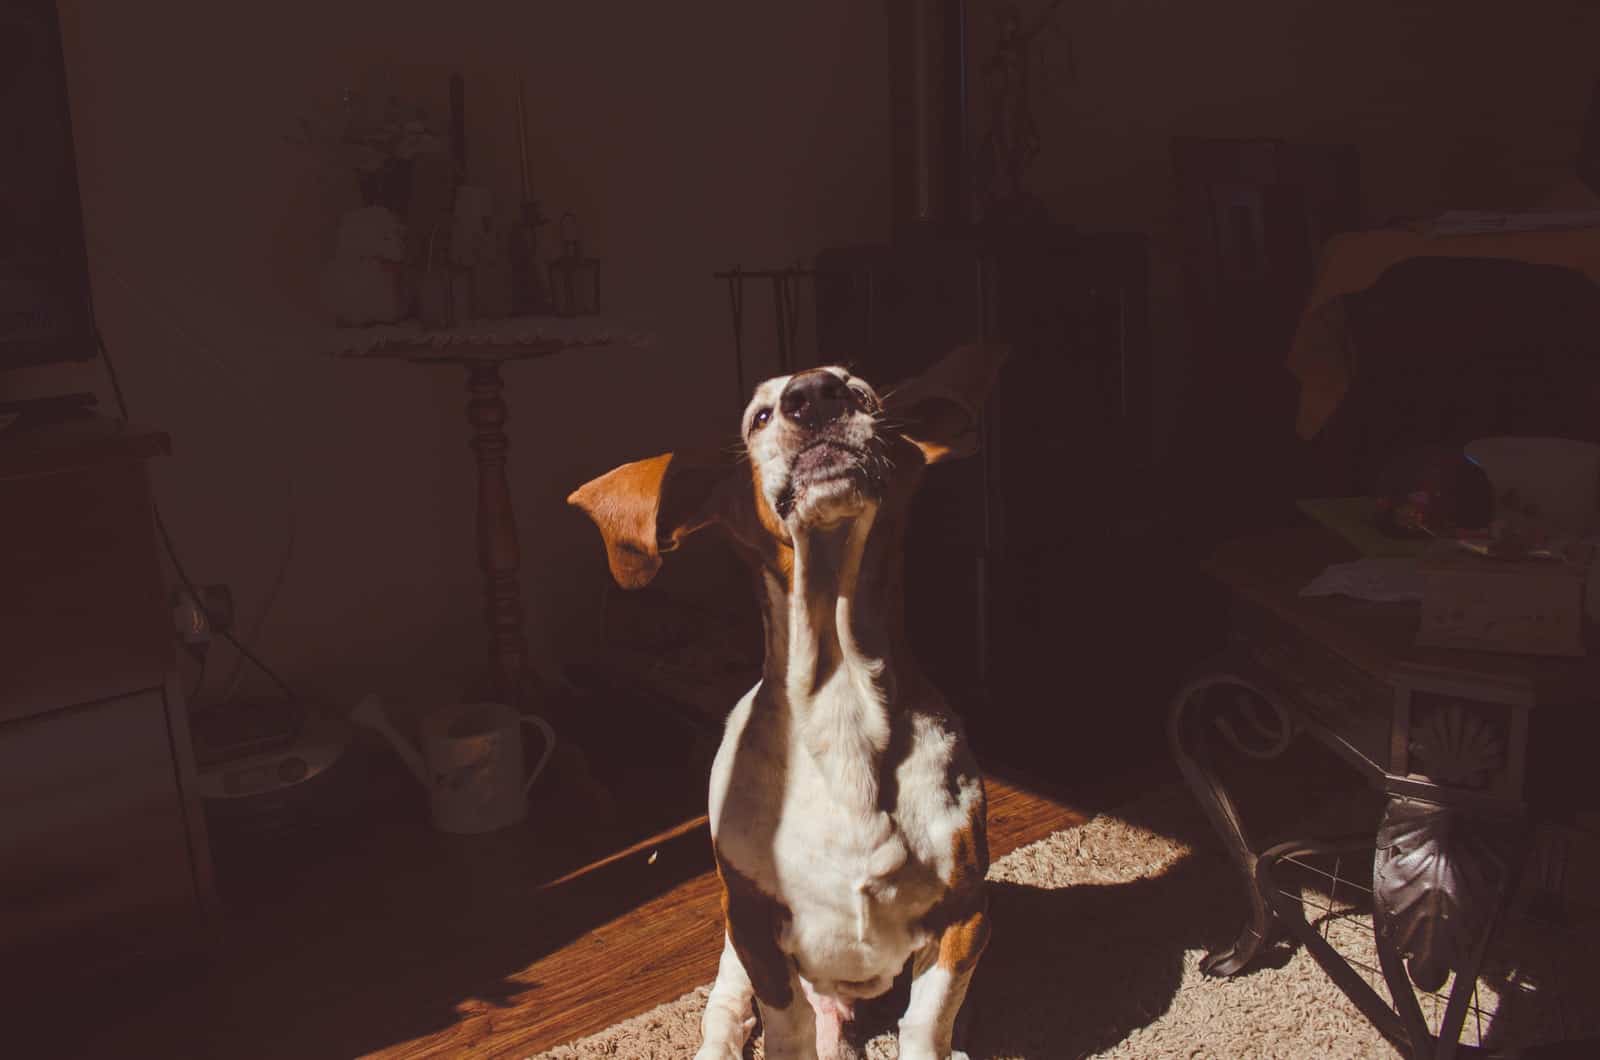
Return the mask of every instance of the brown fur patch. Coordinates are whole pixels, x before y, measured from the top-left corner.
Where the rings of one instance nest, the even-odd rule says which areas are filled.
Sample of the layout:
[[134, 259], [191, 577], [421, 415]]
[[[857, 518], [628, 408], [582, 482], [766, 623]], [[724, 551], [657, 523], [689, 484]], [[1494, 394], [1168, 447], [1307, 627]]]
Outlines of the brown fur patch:
[[793, 592], [794, 548], [788, 532], [766, 501], [758, 468], [750, 461], [748, 478], [749, 486], [748, 493], [741, 492], [738, 504], [730, 504], [725, 508], [722, 520], [730, 536], [755, 564], [777, 576], [787, 592]]
[[969, 972], [976, 966], [990, 938], [991, 930], [986, 897], [981, 908], [975, 910], [964, 919], [953, 923], [946, 928], [941, 937], [937, 962], [939, 966], [956, 975]]
[[611, 572], [618, 585], [628, 589], [644, 587], [652, 580], [661, 566], [657, 533], [657, 519], [664, 481], [673, 457], [671, 453], [623, 465], [583, 485], [567, 498], [568, 503], [586, 511], [602, 535]]
[[650, 584], [662, 565], [661, 553], [676, 549], [684, 537], [714, 523], [724, 523], [737, 538], [747, 503], [738, 484], [743, 480], [734, 461], [721, 452], [668, 453], [620, 466], [576, 489], [566, 500], [588, 514], [602, 534], [612, 575], [621, 587], [634, 590]]
[[951, 892], [959, 894], [981, 889], [989, 864], [989, 852], [987, 838], [987, 801], [985, 796], [978, 799], [972, 808], [966, 828], [957, 830], [952, 839], [952, 876], [948, 882]]
[[959, 347], [892, 392], [884, 401], [890, 418], [901, 424], [903, 434], [918, 447], [929, 464], [971, 455], [979, 448], [979, 413], [996, 381], [1001, 367], [1009, 355], [1009, 349], [1001, 345], [978, 343]]
[[956, 974], [968, 971], [975, 966], [990, 938], [987, 894], [983, 885], [989, 862], [986, 823], [986, 799], [980, 798], [973, 807], [966, 827], [956, 831], [952, 839], [952, 871], [946, 895], [930, 910], [923, 923], [926, 928], [939, 936], [938, 965]]
[[781, 1009], [787, 1008], [794, 1000], [789, 963], [778, 944], [778, 934], [792, 916], [786, 906], [763, 891], [751, 880], [719, 860], [718, 871], [723, 887], [723, 910], [730, 940], [751, 980], [756, 995], [764, 1004]]

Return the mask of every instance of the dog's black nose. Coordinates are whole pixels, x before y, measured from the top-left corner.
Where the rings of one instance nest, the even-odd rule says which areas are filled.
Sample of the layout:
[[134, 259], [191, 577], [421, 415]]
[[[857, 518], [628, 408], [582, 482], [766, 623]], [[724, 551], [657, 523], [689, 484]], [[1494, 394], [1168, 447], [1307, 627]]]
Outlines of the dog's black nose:
[[813, 429], [841, 418], [850, 407], [849, 392], [844, 382], [833, 373], [820, 368], [796, 375], [785, 385], [778, 404], [783, 415], [801, 427]]

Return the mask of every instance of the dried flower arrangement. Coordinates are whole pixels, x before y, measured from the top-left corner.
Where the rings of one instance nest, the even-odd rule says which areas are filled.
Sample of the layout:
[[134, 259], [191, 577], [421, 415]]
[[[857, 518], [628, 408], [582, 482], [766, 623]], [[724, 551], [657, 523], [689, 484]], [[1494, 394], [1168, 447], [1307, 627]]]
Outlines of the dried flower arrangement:
[[381, 205], [402, 216], [409, 196], [413, 164], [419, 156], [445, 154], [445, 138], [422, 106], [390, 96], [378, 107], [362, 92], [345, 89], [333, 103], [319, 107], [313, 115], [300, 118], [298, 131], [288, 140], [321, 154], [330, 167], [353, 174], [366, 205]]

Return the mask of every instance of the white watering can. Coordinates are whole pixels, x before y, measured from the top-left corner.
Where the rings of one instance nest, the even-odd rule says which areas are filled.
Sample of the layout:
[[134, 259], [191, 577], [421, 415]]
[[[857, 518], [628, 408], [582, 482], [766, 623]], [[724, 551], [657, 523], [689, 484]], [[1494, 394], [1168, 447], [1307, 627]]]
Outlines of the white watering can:
[[[385, 736], [400, 757], [429, 792], [432, 820], [439, 830], [461, 834], [486, 833], [521, 822], [527, 814], [527, 792], [548, 763], [557, 743], [553, 728], [542, 718], [523, 714], [503, 703], [483, 702], [453, 704], [430, 713], [421, 722], [421, 748], [417, 748], [391, 725], [377, 697], [368, 695], [353, 708], [350, 719]], [[547, 745], [532, 769], [525, 772], [521, 724], [533, 725], [543, 733]]]

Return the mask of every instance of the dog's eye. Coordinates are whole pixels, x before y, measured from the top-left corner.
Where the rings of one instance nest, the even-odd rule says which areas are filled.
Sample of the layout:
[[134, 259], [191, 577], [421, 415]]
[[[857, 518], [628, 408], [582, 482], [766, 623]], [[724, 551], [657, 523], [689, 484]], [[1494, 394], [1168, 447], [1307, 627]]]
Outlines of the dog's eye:
[[762, 408], [756, 412], [752, 422], [752, 431], [757, 430], [765, 426], [771, 420], [772, 410], [769, 408]]

